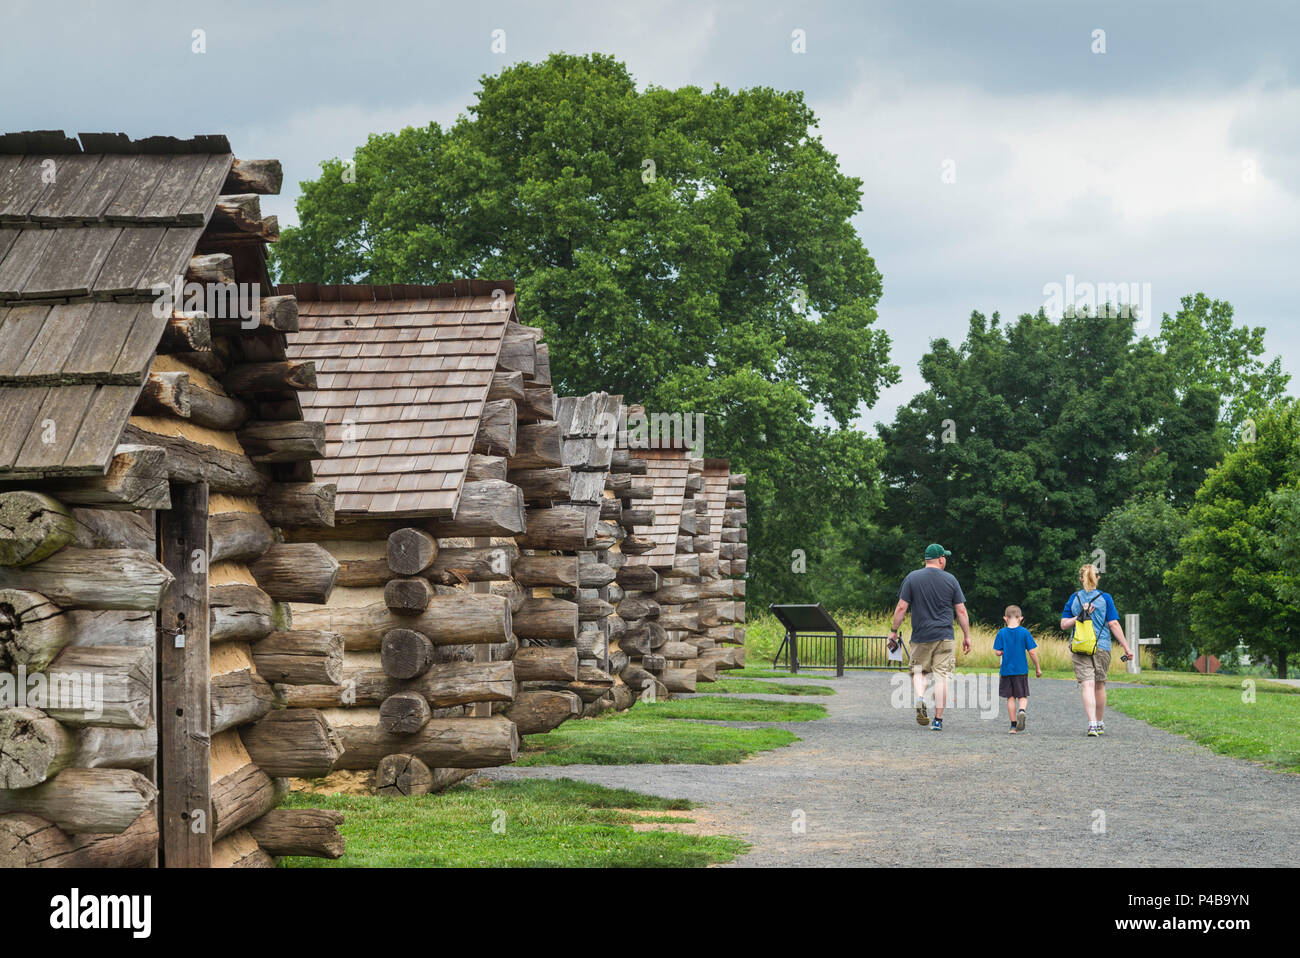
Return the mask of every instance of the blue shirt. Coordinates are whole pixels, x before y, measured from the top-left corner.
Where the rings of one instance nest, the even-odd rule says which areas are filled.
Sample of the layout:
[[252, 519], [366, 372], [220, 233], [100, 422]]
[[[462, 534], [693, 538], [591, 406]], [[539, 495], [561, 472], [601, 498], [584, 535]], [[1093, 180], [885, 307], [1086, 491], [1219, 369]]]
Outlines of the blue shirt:
[[1038, 648], [1029, 630], [1021, 626], [1013, 628], [1005, 627], [999, 630], [995, 637], [994, 649], [1002, 651], [1000, 675], [1028, 675], [1027, 650]]
[[[1108, 626], [1109, 622], [1118, 622], [1118, 615], [1116, 607], [1110, 594], [1105, 592], [1100, 592], [1095, 595], [1094, 626], [1097, 633], [1097, 650], [1108, 650], [1112, 648], [1111, 634]], [[1068, 598], [1062, 613], [1062, 618], [1076, 618], [1082, 613], [1082, 605], [1079, 592], [1075, 592]], [[1097, 628], [1097, 619], [1103, 611], [1099, 603], [1104, 601], [1105, 605], [1104, 614], [1104, 624], [1102, 628]], [[1086, 597], [1091, 593], [1084, 591], [1083, 595]]]

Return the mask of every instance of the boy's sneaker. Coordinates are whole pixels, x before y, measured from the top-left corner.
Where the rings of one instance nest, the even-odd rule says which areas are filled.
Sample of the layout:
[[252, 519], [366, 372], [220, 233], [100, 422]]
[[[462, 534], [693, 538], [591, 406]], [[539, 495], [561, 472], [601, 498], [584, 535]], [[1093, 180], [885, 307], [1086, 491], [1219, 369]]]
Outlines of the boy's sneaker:
[[919, 725], [924, 726], [929, 723], [929, 719], [925, 702], [923, 699], [918, 699], [916, 706], [916, 720]]
[[1099, 721], [1097, 724], [1097, 732], [1099, 736], [1104, 735], [1105, 731], [1104, 725], [1104, 721]]
[[1017, 731], [1024, 731], [1026, 726], [1026, 710], [1020, 709], [1017, 714], [1016, 727]]
[[936, 717], [933, 721], [931, 728], [934, 731], [943, 731], [943, 719]]
[[1010, 734], [1017, 734], [1017, 727], [1015, 723], [1012, 723], [1009, 730]]
[[1089, 725], [1087, 733], [1087, 737], [1099, 737], [1100, 733], [1097, 725], [1094, 723]]

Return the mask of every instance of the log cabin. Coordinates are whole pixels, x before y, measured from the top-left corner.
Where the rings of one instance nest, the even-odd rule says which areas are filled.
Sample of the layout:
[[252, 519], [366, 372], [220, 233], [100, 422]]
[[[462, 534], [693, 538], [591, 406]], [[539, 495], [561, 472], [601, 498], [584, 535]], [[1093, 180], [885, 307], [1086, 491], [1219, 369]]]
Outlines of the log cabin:
[[328, 601], [339, 564], [322, 548], [284, 545], [279, 527], [331, 525], [335, 488], [313, 478], [311, 462], [324, 454], [321, 430], [304, 419], [298, 395], [313, 384], [313, 366], [287, 358], [285, 335], [298, 325], [294, 297], [271, 295], [265, 246], [279, 235], [275, 217], [260, 214], [260, 196], [278, 192], [282, 176], [278, 161], [236, 160], [224, 136], [128, 138], [124, 135], [33, 132], [0, 137], [0, 553], [0, 866], [265, 867], [287, 854], [339, 857], [339, 814], [318, 810], [279, 811], [288, 777], [325, 773], [342, 753], [337, 736], [319, 709], [284, 718], [271, 683], [338, 682], [342, 638], [294, 628], [288, 603]]
[[[667, 638], [662, 650], [649, 661], [663, 670], [659, 677], [669, 692], [695, 691], [698, 683], [715, 681], [717, 671], [744, 666], [743, 630], [737, 633], [736, 621], [743, 622], [743, 600], [737, 608], [735, 594], [743, 595], [744, 581], [730, 578], [731, 565], [721, 566], [723, 521], [739, 522], [740, 516], [718, 518], [714, 501], [730, 481], [726, 460], [696, 459], [681, 438], [671, 438], [635, 452], [646, 462], [645, 484], [649, 487], [648, 511], [643, 511], [632, 529], [644, 546], [628, 562], [660, 577], [657, 586], [643, 597], [657, 608], [656, 622]], [[726, 492], [722, 492], [720, 502], [725, 513]], [[739, 648], [719, 648], [739, 643]], [[710, 472], [713, 494], [710, 499]]]
[[725, 658], [728, 652], [734, 666], [744, 667], [745, 559], [723, 559], [720, 554], [721, 544], [744, 542], [746, 518], [745, 508], [744, 475], [731, 475], [728, 459], [705, 458], [703, 465], [704, 488], [701, 495], [705, 504], [700, 513], [701, 520], [707, 519], [709, 552], [701, 557], [703, 567], [711, 570], [716, 564], [719, 580], [717, 597], [711, 600], [721, 624], [710, 629], [708, 636], [718, 644], [734, 646], [730, 649], [715, 651]]
[[532, 515], [543, 512], [555, 522], [531, 522], [547, 545], [583, 540], [585, 514], [560, 506], [569, 500], [570, 470], [564, 465], [546, 346], [539, 331], [520, 323], [512, 282], [464, 281], [431, 285], [291, 285], [276, 289], [299, 302], [299, 330], [288, 335], [290, 361], [315, 363], [317, 388], [304, 396], [305, 416], [323, 428], [326, 454], [317, 474], [337, 485], [334, 526], [287, 529], [287, 541], [322, 546], [341, 565], [338, 586], [323, 607], [291, 606], [297, 624], [343, 635], [343, 685], [285, 687], [288, 709], [323, 709], [344, 743], [334, 779], [358, 778], [379, 794], [418, 794], [441, 790], [480, 768], [506, 764], [517, 757], [521, 731], [542, 731], [580, 711], [577, 696], [520, 694], [521, 676], [563, 674], [576, 681], [578, 664], [571, 648], [555, 662], [514, 661], [518, 647], [540, 637], [576, 639], [577, 603], [555, 598], [541, 605], [523, 583], [566, 577], [546, 548], [534, 553], [523, 537]]
[[346, 748], [325, 788], [356, 779], [380, 794], [418, 794], [441, 790], [477, 769], [514, 761], [521, 735], [544, 733], [573, 717], [629, 708], [644, 690], [668, 696], [663, 682], [642, 670], [622, 676], [631, 659], [618, 640], [630, 630], [629, 647], [661, 645], [665, 632], [639, 611], [629, 624], [618, 611], [629, 593], [616, 579], [627, 559], [618, 545], [627, 536], [622, 508], [650, 495], [647, 487], [627, 481], [646, 465], [615, 448], [622, 397], [601, 393], [557, 399], [552, 389], [548, 349], [539, 330], [521, 323], [512, 282], [463, 280], [437, 285], [288, 285], [276, 289], [299, 303], [299, 329], [288, 336], [290, 361], [314, 363], [317, 388], [303, 396], [306, 418], [323, 426], [326, 454], [316, 473], [338, 485], [333, 528], [284, 529], [287, 542], [319, 544], [341, 564], [337, 587], [323, 607], [290, 607], [299, 627], [343, 635], [343, 686], [279, 688], [289, 708], [322, 708]]
[[[599, 392], [577, 397], [562, 397], [557, 402], [557, 420], [562, 438], [562, 461], [571, 471], [571, 484], [567, 501], [552, 506], [584, 516], [583, 536], [567, 542], [540, 539], [549, 513], [539, 512], [522, 545], [555, 545], [573, 573], [572, 581], [535, 583], [532, 603], [551, 605], [557, 601], [576, 604], [579, 622], [576, 637], [554, 641], [539, 636], [535, 644], [552, 648], [575, 646], [578, 670], [574, 679], [548, 678], [525, 683], [525, 692], [548, 696], [561, 692], [577, 695], [580, 714], [589, 717], [611, 710], [622, 711], [634, 704], [641, 690], [630, 687], [623, 677], [629, 659], [619, 644], [628, 624], [616, 610], [625, 592], [614, 579], [627, 560], [620, 547], [626, 534], [620, 522], [622, 503], [608, 488], [613, 467], [619, 417], [623, 408], [621, 396]], [[555, 653], [529, 650], [526, 655], [545, 656]]]

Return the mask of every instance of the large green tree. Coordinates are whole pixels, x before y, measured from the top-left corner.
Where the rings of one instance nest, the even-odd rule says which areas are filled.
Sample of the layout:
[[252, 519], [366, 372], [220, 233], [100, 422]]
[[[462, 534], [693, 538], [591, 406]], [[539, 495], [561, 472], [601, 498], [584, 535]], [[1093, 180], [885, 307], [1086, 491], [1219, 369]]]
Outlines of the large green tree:
[[546, 330], [558, 392], [573, 394], [606, 389], [659, 412], [698, 411], [706, 416], [705, 449], [749, 474], [751, 602], [758, 604], [804, 590], [791, 553], [811, 550], [838, 517], [863, 515], [877, 494], [878, 443], [848, 427], [863, 406], [873, 404], [882, 386], [897, 381], [886, 334], [874, 327], [882, 278], [849, 221], [860, 209], [861, 181], [845, 176], [815, 133], [816, 119], [799, 93], [765, 89], [638, 88], [624, 65], [609, 57], [556, 55], [539, 64], [523, 63], [483, 79], [476, 101], [456, 123], [373, 136], [348, 161], [323, 162], [320, 179], [303, 184], [299, 228], [286, 230], [277, 248], [277, 266], [285, 281], [435, 282], [461, 276], [515, 279], [523, 318]]
[[1191, 532], [1191, 522], [1186, 511], [1174, 504], [1164, 495], [1152, 493], [1134, 497], [1112, 511], [1103, 521], [1093, 541], [1094, 546], [1102, 551], [1103, 583], [1120, 609], [1141, 614], [1141, 633], [1146, 636], [1160, 635], [1159, 660], [1167, 667], [1182, 664], [1194, 647], [1186, 611], [1174, 600], [1173, 589], [1165, 584], [1165, 572], [1179, 562], [1182, 539]]
[[1202, 292], [1182, 297], [1179, 311], [1172, 316], [1163, 314], [1159, 336], [1161, 349], [1178, 372], [1181, 393], [1196, 388], [1205, 389], [1217, 397], [1221, 420], [1227, 433], [1236, 436], [1247, 420], [1284, 397], [1290, 376], [1281, 371], [1280, 356], [1266, 363], [1263, 359], [1265, 328], [1234, 325], [1231, 303], [1212, 299]]
[[1294, 627], [1297, 572], [1289, 560], [1296, 550], [1293, 543], [1295, 510], [1292, 490], [1300, 483], [1300, 417], [1294, 400], [1281, 401], [1258, 415], [1254, 436], [1246, 435], [1206, 479], [1190, 512], [1191, 531], [1181, 542], [1182, 559], [1165, 577], [1194, 632], [1199, 649], [1221, 654], [1242, 642], [1257, 656], [1266, 656], [1276, 663], [1280, 678], [1287, 675], [1288, 658], [1300, 652], [1300, 628]]
[[1189, 509], [1210, 465], [1220, 461], [1232, 438], [1249, 430], [1252, 418], [1284, 395], [1290, 377], [1281, 372], [1279, 358], [1264, 362], [1264, 329], [1234, 325], [1232, 305], [1199, 293], [1181, 298], [1179, 311], [1163, 316], [1156, 344], [1174, 371], [1174, 403], [1167, 409], [1164, 435], [1158, 454], [1167, 466], [1165, 489], [1137, 496], [1118, 506], [1104, 522], [1092, 545], [1103, 550], [1107, 568], [1107, 584], [1122, 607], [1143, 613], [1143, 633], [1162, 636], [1161, 660], [1178, 664], [1195, 645], [1186, 615], [1182, 613], [1162, 572], [1178, 561], [1180, 539], [1190, 531]]
[[1130, 320], [1107, 308], [1051, 321], [1041, 312], [1008, 324], [973, 313], [966, 339], [959, 347], [937, 339], [920, 364], [928, 387], [879, 430], [885, 445], [885, 508], [867, 548], [872, 566], [900, 574], [913, 567], [926, 541], [942, 541], [956, 552], [953, 563], [977, 615], [992, 620], [1009, 601], [1025, 606], [1032, 620], [1052, 622], [1080, 561], [1105, 562], [1107, 579], [1121, 605], [1146, 615], [1144, 630], [1158, 627], [1174, 649], [1190, 641], [1176, 619], [1167, 619], [1173, 592], [1155, 571], [1166, 567], [1197, 491], [1234, 436], [1252, 429], [1252, 416], [1284, 394], [1288, 381], [1277, 359], [1264, 363], [1263, 329], [1234, 326], [1232, 306], [1199, 293], [1182, 299], [1178, 313], [1164, 316], [1158, 335], [1138, 338]]
[[1010, 324], [974, 312], [961, 347], [936, 339], [920, 365], [929, 388], [900, 409], [893, 424], [878, 427], [885, 446], [885, 513], [874, 559], [884, 568], [892, 562], [897, 574], [916, 566], [926, 541], [939, 541], [956, 553], [950, 567], [961, 579], [975, 615], [994, 622], [1008, 602], [1022, 605], [1030, 621], [1052, 622], [1075, 579], [1078, 557], [1094, 550], [1093, 541], [1107, 516], [1134, 494], [1168, 495], [1175, 486], [1188, 498], [1215, 457], [1216, 404], [1203, 388], [1181, 388], [1179, 374], [1152, 338], [1135, 339], [1131, 321], [1100, 310], [1098, 315], [1074, 315], [1055, 323], [1041, 311]]

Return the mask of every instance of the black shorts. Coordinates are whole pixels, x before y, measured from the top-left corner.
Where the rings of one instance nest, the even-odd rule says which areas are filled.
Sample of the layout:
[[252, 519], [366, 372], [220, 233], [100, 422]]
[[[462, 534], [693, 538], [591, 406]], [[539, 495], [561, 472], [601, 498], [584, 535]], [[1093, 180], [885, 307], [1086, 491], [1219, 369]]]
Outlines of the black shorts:
[[1000, 677], [999, 696], [1003, 698], [1027, 698], [1029, 694], [1028, 674], [1019, 675], [1004, 675]]

